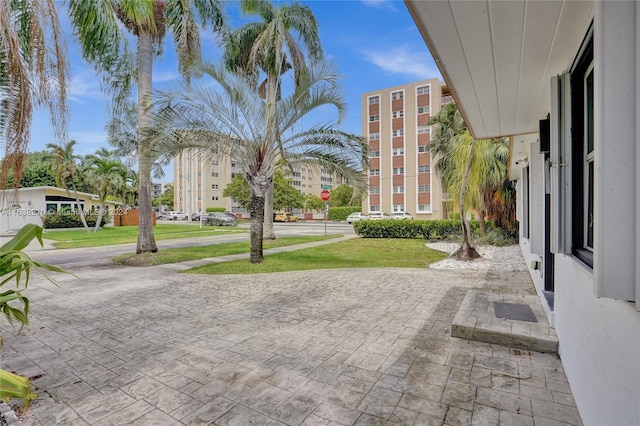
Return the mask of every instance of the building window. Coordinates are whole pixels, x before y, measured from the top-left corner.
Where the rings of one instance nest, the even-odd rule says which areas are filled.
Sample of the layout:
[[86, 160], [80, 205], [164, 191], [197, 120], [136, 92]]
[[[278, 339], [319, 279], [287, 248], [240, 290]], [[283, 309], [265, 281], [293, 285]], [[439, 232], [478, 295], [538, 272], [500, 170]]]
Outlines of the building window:
[[369, 98], [369, 104], [379, 104], [380, 100], [380, 97], [378, 96], [372, 96], [370, 97]]
[[430, 106], [420, 106], [419, 108], [418, 106], [417, 112], [418, 114], [422, 114], [429, 113], [430, 111]]
[[429, 204], [418, 204], [418, 212], [431, 212], [431, 205]]
[[430, 165], [419, 165], [418, 168], [418, 172], [421, 173], [426, 173], [430, 172]]
[[379, 132], [374, 132], [376, 133], [371, 133], [369, 136], [369, 140], [378, 140], [380, 139], [380, 135]]
[[399, 118], [403, 117], [403, 110], [398, 110], [400, 111], [393, 111], [392, 114], [392, 118]]
[[427, 153], [428, 151], [428, 146], [426, 145], [419, 145], [418, 148], [418, 153]]
[[369, 117], [369, 121], [371, 122], [375, 122], [379, 121], [379, 114], [374, 114], [376, 115], [370, 115]]
[[418, 126], [417, 131], [418, 134], [426, 134], [430, 133], [430, 126]]
[[393, 168], [393, 174], [404, 174], [404, 167], [396, 167], [398, 168]]
[[393, 212], [404, 212], [405, 210], [405, 209], [404, 205], [393, 205]]
[[378, 205], [370, 205], [369, 211], [372, 212], [379, 212], [380, 210], [380, 206]]
[[211, 200], [216, 201], [218, 201], [218, 196], [213, 196], [212, 195]]
[[392, 136], [395, 137], [400, 137], [404, 135], [404, 129], [397, 129], [392, 131]]
[[219, 173], [217, 172], [212, 172], [211, 175], [213, 177], [219, 177]]
[[373, 176], [379, 176], [380, 174], [380, 170], [378, 169], [370, 169], [370, 175]]
[[392, 152], [394, 156], [400, 155], [404, 155], [404, 148], [402, 147], [400, 148], [394, 148]]
[[418, 188], [418, 192], [421, 193], [426, 193], [430, 192], [430, 184], [425, 184], [427, 185], [419, 185]]
[[380, 157], [380, 151], [376, 150], [377, 151], [370, 151], [369, 155], [371, 159], [372, 158], [376, 158]]
[[572, 122], [571, 149], [574, 166], [572, 170], [572, 253], [589, 266], [593, 268], [594, 226], [594, 175], [595, 171], [594, 158], [594, 78], [593, 55], [593, 38], [591, 38], [571, 75], [571, 118]]
[[219, 161], [217, 160], [212, 160], [211, 163], [212, 166], [217, 166], [219, 165]]
[[371, 186], [369, 191], [371, 195], [372, 194], [379, 194], [380, 192], [380, 187], [378, 186]]
[[217, 184], [212, 184], [211, 186], [211, 190], [212, 189], [216, 190], [219, 189], [219, 185]]
[[404, 186], [394, 186], [393, 189], [393, 193], [404, 193]]
[[421, 86], [416, 88], [416, 91], [417, 95], [429, 94], [430, 92], [430, 86], [426, 85], [428, 86]]
[[397, 91], [399, 92], [394, 92], [391, 94], [392, 100], [396, 100], [403, 99], [403, 92], [401, 91]]

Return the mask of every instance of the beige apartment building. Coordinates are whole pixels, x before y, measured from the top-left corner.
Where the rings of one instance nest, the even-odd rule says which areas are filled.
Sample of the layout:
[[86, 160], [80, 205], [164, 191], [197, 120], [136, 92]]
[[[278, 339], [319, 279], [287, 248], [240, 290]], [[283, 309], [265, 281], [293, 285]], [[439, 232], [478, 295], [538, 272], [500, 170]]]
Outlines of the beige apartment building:
[[[200, 150], [190, 148], [174, 158], [174, 209], [184, 212], [189, 215], [211, 208], [224, 208], [228, 211], [249, 217], [249, 212], [242, 208], [229, 197], [223, 197], [223, 191], [236, 175], [243, 172], [234, 160], [213, 158]], [[285, 172], [291, 180], [292, 186], [300, 191], [303, 195], [312, 194], [319, 196], [322, 189], [330, 189], [339, 184], [329, 171], [296, 164], [291, 171], [285, 168]]]
[[440, 180], [434, 172], [432, 159], [426, 148], [430, 141], [430, 126], [426, 124], [430, 116], [437, 113], [443, 104], [453, 101], [448, 88], [436, 78], [365, 93], [362, 97], [362, 131], [364, 136], [369, 138], [370, 168], [368, 174], [370, 188], [368, 196], [363, 202], [363, 212], [381, 211], [392, 214], [396, 212], [409, 212], [417, 219], [440, 219], [446, 217]]

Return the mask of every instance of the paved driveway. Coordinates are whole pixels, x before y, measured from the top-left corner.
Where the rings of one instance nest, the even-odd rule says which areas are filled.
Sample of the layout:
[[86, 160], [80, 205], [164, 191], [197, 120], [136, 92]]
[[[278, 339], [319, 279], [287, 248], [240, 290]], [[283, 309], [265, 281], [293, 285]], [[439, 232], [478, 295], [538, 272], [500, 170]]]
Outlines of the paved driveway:
[[[489, 279], [486, 272], [415, 269], [358, 269], [229, 276], [188, 275], [175, 272], [171, 267], [127, 268], [105, 266], [76, 268], [77, 277], [60, 277], [60, 289], [38, 278], [28, 290], [32, 301], [31, 325], [19, 335], [5, 333], [2, 366], [32, 378], [40, 396], [23, 418], [25, 425], [118, 424], [153, 425], [194, 424], [258, 424], [318, 425], [385, 424], [471, 424], [533, 424], [534, 416], [546, 413], [548, 424], [580, 423], [559, 359], [551, 355], [514, 351], [507, 348], [450, 338], [450, 324], [467, 288], [485, 286]], [[507, 282], [512, 277], [526, 281], [526, 273], [490, 277]]]

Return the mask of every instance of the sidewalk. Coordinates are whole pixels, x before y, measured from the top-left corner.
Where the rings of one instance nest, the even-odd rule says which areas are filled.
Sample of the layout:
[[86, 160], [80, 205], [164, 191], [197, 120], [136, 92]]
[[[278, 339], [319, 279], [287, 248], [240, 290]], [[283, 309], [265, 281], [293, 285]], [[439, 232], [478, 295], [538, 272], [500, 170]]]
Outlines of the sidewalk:
[[[532, 285], [526, 272], [384, 268], [321, 270], [249, 275], [193, 275], [173, 273], [190, 265], [165, 265], [151, 268], [79, 268], [78, 279], [65, 276], [60, 279], [61, 289], [41, 280], [29, 287], [32, 314], [30, 327], [21, 334], [5, 334], [3, 366], [31, 378], [40, 396], [24, 416], [24, 425], [105, 425], [110, 424], [155, 425], [244, 424], [285, 425], [578, 425], [582, 424], [559, 358], [551, 355], [451, 337], [451, 323], [468, 290], [477, 288], [530, 293]], [[308, 244], [277, 249], [294, 250]], [[329, 243], [338, 239], [307, 244]]]

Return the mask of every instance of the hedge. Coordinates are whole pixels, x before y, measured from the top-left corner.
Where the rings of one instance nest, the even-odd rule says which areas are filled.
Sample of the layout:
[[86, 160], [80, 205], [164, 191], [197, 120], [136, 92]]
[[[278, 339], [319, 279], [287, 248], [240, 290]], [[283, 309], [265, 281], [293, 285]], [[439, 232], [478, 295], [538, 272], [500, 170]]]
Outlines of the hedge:
[[[354, 222], [354, 230], [356, 234], [364, 238], [383, 238], [434, 239], [438, 240], [461, 235], [461, 222], [458, 220], [392, 220], [367, 220]], [[473, 234], [477, 234], [479, 230], [479, 221], [470, 221], [470, 226]], [[492, 229], [492, 224], [487, 221], [487, 229]]]
[[204, 210], [208, 213], [215, 212], [225, 212], [226, 210], [226, 208], [222, 207], [208, 207]]
[[[66, 213], [62, 214], [56, 213], [49, 213], [42, 217], [43, 223], [43, 228], [48, 229], [73, 228], [79, 228], [83, 226], [80, 216], [76, 214], [70, 214]], [[90, 228], [95, 227], [98, 215], [88, 215], [85, 216], [87, 224]], [[105, 214], [102, 219], [101, 227], [110, 221], [107, 214]]]
[[328, 213], [328, 219], [331, 221], [345, 221], [348, 215], [355, 212], [362, 212], [362, 206], [348, 206], [346, 207], [330, 207]]

